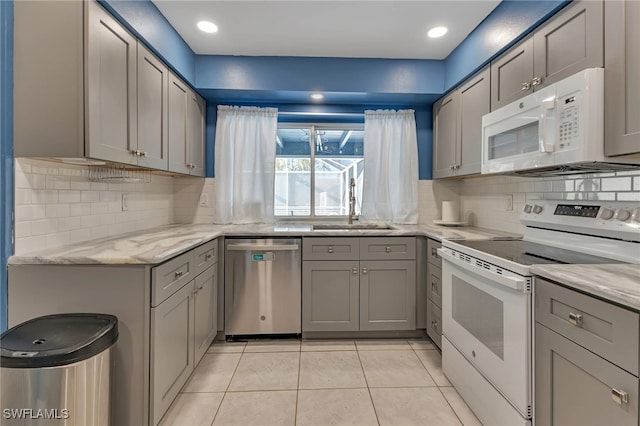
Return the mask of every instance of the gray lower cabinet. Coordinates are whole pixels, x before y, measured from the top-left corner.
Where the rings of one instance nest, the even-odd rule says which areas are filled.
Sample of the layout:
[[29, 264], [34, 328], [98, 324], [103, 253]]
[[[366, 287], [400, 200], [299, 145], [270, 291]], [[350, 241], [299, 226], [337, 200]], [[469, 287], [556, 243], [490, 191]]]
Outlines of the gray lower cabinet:
[[115, 425], [157, 425], [167, 409], [215, 337], [217, 330], [218, 273], [217, 268], [217, 241], [213, 240], [159, 265], [44, 265], [9, 265], [8, 302], [8, 326], [12, 327], [34, 317], [59, 313], [92, 312], [113, 314], [118, 317], [120, 334], [113, 352], [113, 384], [111, 422]]
[[[415, 237], [311, 238], [303, 239], [302, 332], [416, 330], [416, 241]], [[326, 260], [335, 256], [353, 260]], [[336, 251], [343, 252], [339, 256]]]
[[426, 311], [427, 315], [426, 328], [427, 334], [438, 347], [441, 347], [442, 323], [441, 317], [442, 295], [441, 274], [442, 260], [436, 250], [441, 247], [441, 242], [431, 239], [427, 239], [427, 292]]
[[537, 277], [535, 281], [535, 380], [535, 407], [534, 420], [537, 425], [639, 425], [638, 401], [640, 385], [638, 377], [639, 331], [640, 317], [637, 313]]
[[416, 261], [360, 261], [360, 330], [415, 330], [416, 326]]
[[621, 0], [619, 1], [605, 1], [604, 9], [605, 23], [605, 49], [604, 53], [605, 69], [605, 154], [611, 156], [636, 153], [640, 152], [640, 88], [640, 24], [640, 2], [632, 0]]
[[355, 331], [359, 329], [359, 274], [358, 261], [303, 261], [302, 311], [303, 315], [302, 327], [303, 331]]

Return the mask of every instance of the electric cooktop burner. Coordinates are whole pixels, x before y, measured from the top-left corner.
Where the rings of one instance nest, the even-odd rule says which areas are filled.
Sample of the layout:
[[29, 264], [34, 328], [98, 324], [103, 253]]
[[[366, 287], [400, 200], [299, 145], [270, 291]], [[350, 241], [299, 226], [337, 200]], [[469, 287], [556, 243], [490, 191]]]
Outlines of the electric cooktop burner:
[[484, 240], [482, 241], [456, 241], [457, 244], [477, 250], [523, 265], [528, 266], [536, 264], [601, 264], [622, 263], [611, 259], [559, 248], [521, 240]]

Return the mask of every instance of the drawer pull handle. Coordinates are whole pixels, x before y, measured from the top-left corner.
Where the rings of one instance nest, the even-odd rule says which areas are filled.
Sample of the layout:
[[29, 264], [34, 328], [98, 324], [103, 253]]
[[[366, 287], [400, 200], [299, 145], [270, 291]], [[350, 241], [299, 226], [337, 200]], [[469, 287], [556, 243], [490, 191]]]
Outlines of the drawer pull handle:
[[352, 273], [354, 274], [358, 274], [358, 268], [356, 267], [352, 267]]
[[334, 251], [334, 250], [333, 246], [329, 246], [328, 251], [328, 253], [333, 253]]
[[179, 278], [185, 273], [182, 271], [176, 271], [175, 274], [175, 278]]
[[437, 249], [435, 248], [431, 248], [431, 255], [436, 258], [438, 258], [439, 257], [437, 253]]
[[385, 252], [388, 253], [392, 252], [391, 251], [391, 247], [387, 246], [385, 248]]
[[205, 261], [211, 259], [212, 255], [210, 254], [205, 254]]
[[612, 388], [611, 393], [611, 397], [613, 401], [620, 405], [627, 404], [629, 401], [628, 393], [624, 391], [615, 389], [616, 388]]
[[531, 82], [524, 82], [526, 83], [522, 83], [521, 88], [522, 91], [527, 91], [531, 89]]
[[436, 320], [432, 320], [431, 322], [431, 326], [432, 330], [437, 331], [438, 326], [438, 322]]
[[533, 86], [536, 86], [541, 85], [543, 81], [543, 77], [534, 77], [531, 82], [532, 87]]
[[368, 268], [367, 267], [363, 267], [362, 269], [362, 273], [365, 274], [369, 273], [368, 272]]
[[569, 322], [576, 326], [581, 327], [583, 324], [583, 317], [581, 314], [577, 314], [570, 312], [569, 315]]
[[437, 284], [433, 282], [432, 281], [431, 286], [432, 292], [438, 294], [438, 291]]
[[192, 294], [195, 295], [198, 293], [198, 289], [194, 289], [193, 291], [192, 289]]

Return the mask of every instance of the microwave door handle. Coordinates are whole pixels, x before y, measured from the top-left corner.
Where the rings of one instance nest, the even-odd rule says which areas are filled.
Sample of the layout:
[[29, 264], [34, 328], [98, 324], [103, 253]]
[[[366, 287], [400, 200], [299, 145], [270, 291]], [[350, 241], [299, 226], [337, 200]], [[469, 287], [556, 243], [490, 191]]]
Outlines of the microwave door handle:
[[553, 152], [555, 147], [553, 140], [549, 141], [546, 140], [546, 129], [547, 131], [546, 123], [548, 116], [548, 111], [549, 111], [555, 108], [555, 97], [545, 100], [541, 102], [541, 111], [539, 125], [539, 144], [540, 152]]

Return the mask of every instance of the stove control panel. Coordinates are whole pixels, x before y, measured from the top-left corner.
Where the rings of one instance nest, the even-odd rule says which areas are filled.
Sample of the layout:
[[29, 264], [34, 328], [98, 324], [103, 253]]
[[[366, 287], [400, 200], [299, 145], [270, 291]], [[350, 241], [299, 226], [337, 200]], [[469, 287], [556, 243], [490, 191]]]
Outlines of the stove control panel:
[[523, 225], [538, 228], [564, 231], [590, 235], [597, 235], [622, 239], [628, 241], [640, 241], [640, 202], [604, 201], [578, 201], [572, 202], [568, 200], [559, 201], [547, 200], [536, 200], [525, 205], [520, 216], [520, 221]]

